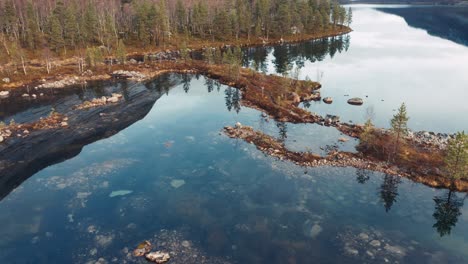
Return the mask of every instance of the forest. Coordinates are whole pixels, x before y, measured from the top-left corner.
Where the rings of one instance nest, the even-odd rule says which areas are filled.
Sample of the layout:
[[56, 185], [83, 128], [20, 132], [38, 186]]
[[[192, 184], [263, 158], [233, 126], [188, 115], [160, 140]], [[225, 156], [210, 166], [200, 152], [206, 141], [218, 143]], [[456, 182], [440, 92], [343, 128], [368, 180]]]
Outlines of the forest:
[[264, 39], [294, 35], [322, 32], [340, 25], [350, 24], [352, 17], [351, 10], [346, 10], [335, 0], [245, 0], [225, 1], [197, 0], [191, 1], [171, 0], [49, 0], [0, 0], [0, 64], [23, 64], [27, 61], [36, 58], [41, 59], [60, 56], [70, 57], [87, 50], [96, 52], [95, 57], [124, 56], [128, 49], [147, 49], [158, 47], [179, 46], [199, 40], [222, 41], [233, 43], [240, 39]]

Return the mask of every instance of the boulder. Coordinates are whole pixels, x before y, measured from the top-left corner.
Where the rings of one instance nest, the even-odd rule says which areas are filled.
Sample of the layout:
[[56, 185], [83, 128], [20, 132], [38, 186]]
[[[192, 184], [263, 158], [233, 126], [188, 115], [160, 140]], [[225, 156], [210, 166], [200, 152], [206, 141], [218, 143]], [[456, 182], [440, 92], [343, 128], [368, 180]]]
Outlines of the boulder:
[[237, 129], [241, 129], [242, 128], [242, 124], [239, 122], [238, 121], [235, 125], [236, 130]]
[[2, 136], [0, 136], [0, 142], [1, 144], [4, 140], [4, 137]]
[[10, 78], [4, 78], [1, 80], [5, 83], [10, 83]]
[[333, 103], [333, 99], [330, 97], [325, 97], [323, 100], [324, 103], [329, 104]]
[[335, 115], [331, 115], [327, 114], [325, 118], [325, 123], [331, 124], [335, 124], [340, 122], [340, 117]]
[[0, 97], [3, 97], [4, 98], [9, 96], [9, 91], [0, 91]]
[[146, 254], [145, 258], [149, 261], [151, 262], [158, 263], [164, 263], [170, 260], [170, 255], [167, 253], [160, 251], [155, 251], [157, 252], [153, 252]]
[[355, 97], [357, 98], [352, 98], [347, 101], [349, 103], [347, 104], [354, 105], [358, 105], [358, 106], [363, 104], [363, 99], [359, 98]]
[[150, 252], [152, 248], [152, 244], [148, 241], [143, 241], [145, 242], [141, 242], [133, 252], [133, 255], [136, 257], [141, 257], [145, 255], [146, 254], [150, 253]]
[[107, 98], [107, 102], [112, 103], [116, 103], [120, 100], [119, 99], [118, 97], [109, 97], [111, 98]]

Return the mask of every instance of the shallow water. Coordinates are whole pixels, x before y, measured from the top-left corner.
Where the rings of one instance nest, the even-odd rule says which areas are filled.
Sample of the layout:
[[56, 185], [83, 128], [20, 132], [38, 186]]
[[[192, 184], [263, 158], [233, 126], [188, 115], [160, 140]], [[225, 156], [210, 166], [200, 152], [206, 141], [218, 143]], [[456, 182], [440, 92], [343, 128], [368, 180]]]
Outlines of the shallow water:
[[[306, 168], [265, 156], [253, 146], [242, 141], [228, 138], [221, 133], [222, 127], [240, 122], [283, 140], [288, 147], [297, 151], [310, 150], [324, 154], [326, 147], [335, 145], [346, 151], [352, 151], [356, 142], [338, 143], [339, 133], [333, 128], [275, 122], [262, 116], [260, 112], [239, 106], [240, 95], [236, 90], [199, 76], [165, 75], [148, 84], [104, 84], [100, 89], [105, 94], [114, 91], [127, 92], [144, 91], [156, 98], [154, 105], [144, 118], [110, 137], [85, 146], [77, 156], [46, 168], [35, 174], [0, 201], [0, 263], [94, 263], [102, 258], [109, 263], [143, 263], [144, 260], [129, 257], [128, 252], [146, 238], [159, 245], [158, 249], [172, 251], [172, 263], [377, 263], [468, 263], [468, 205], [464, 204], [466, 194], [437, 190], [396, 177], [350, 168]], [[383, 14], [375, 17], [377, 11], [367, 8], [355, 11], [355, 24], [347, 52], [345, 46], [332, 42], [337, 52], [330, 59], [328, 44], [319, 41], [303, 46], [318, 51], [315, 64], [304, 59], [305, 70], [315, 73], [317, 66], [324, 71], [322, 94], [335, 96], [336, 101], [330, 106], [314, 102], [309, 108], [313, 111], [339, 114], [344, 118], [358, 122], [365, 108], [346, 105], [344, 94], [369, 93], [369, 99], [378, 94], [385, 98], [385, 103], [375, 103], [376, 121], [385, 124], [386, 112], [401, 96], [408, 100], [410, 115], [418, 106], [432, 113], [434, 119], [423, 127], [455, 130], [457, 125], [437, 126], [438, 116], [425, 102], [417, 104], [412, 91], [397, 96], [373, 90], [371, 83], [386, 85], [388, 80], [374, 72], [373, 79], [360, 72], [350, 75], [351, 71], [364, 67], [373, 69], [354, 56], [365, 51], [359, 43], [360, 34], [368, 35], [371, 29], [363, 23], [371, 18], [388, 22], [387, 28], [402, 27], [396, 16]], [[426, 115], [413, 113], [412, 126], [415, 130]], [[427, 75], [416, 69], [411, 69], [413, 83]], [[463, 55], [467, 48], [443, 41], [448, 51], [454, 46]], [[351, 85], [344, 88], [339, 84], [357, 82], [358, 75], [362, 79], [360, 90]], [[425, 45], [429, 45], [427, 38], [441, 45], [440, 40], [421, 33]], [[451, 103], [448, 110], [438, 107], [439, 111], [453, 111], [462, 107]], [[466, 117], [453, 116], [449, 121], [463, 123]], [[266, 65], [273, 72], [273, 53]], [[80, 102], [82, 96], [69, 95], [74, 98], [66, 101]], [[383, 38], [380, 45], [394, 45]], [[454, 82], [462, 82], [454, 71]], [[102, 95], [86, 92], [89, 97]], [[397, 70], [387, 64], [389, 72]], [[344, 75], [335, 80], [339, 73]]]

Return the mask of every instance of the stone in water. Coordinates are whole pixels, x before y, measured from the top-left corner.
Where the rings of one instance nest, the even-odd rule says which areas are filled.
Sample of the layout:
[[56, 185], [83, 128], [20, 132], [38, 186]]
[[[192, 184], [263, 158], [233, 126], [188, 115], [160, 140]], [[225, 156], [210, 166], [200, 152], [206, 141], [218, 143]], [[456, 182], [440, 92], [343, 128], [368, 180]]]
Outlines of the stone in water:
[[173, 180], [172, 179], [171, 184], [172, 187], [177, 189], [178, 188], [184, 185], [185, 183], [185, 181], [183, 180]]
[[115, 197], [120, 196], [124, 196], [132, 193], [134, 191], [128, 190], [117, 190], [119, 191], [114, 191], [108, 196], [112, 198]]

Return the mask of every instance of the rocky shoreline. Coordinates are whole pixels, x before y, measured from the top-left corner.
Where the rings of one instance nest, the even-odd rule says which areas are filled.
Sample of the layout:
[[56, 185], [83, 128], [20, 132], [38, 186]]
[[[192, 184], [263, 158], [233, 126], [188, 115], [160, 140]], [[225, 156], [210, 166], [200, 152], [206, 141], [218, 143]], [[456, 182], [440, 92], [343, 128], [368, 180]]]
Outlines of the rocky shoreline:
[[370, 156], [366, 156], [361, 153], [340, 152], [335, 150], [330, 151], [325, 157], [311, 152], [297, 152], [289, 150], [280, 142], [276, 139], [259, 131], [255, 131], [253, 128], [236, 123], [235, 127], [226, 126], [223, 131], [228, 137], [242, 139], [248, 143], [253, 144], [261, 151], [267, 155], [278, 158], [280, 160], [287, 160], [301, 166], [314, 167], [326, 166], [343, 167], [351, 167], [379, 172], [391, 175], [405, 177], [432, 187], [439, 188], [450, 188], [459, 191], [468, 191], [468, 181], [464, 180], [457, 180], [453, 181], [442, 176], [431, 174], [431, 171], [427, 172], [425, 167], [418, 170], [413, 170], [386, 162], [381, 161]]

